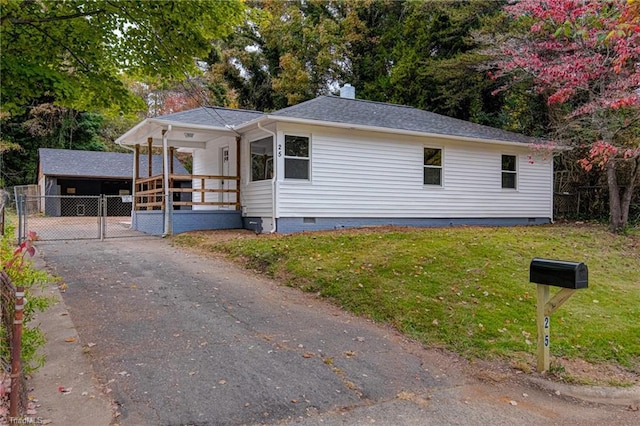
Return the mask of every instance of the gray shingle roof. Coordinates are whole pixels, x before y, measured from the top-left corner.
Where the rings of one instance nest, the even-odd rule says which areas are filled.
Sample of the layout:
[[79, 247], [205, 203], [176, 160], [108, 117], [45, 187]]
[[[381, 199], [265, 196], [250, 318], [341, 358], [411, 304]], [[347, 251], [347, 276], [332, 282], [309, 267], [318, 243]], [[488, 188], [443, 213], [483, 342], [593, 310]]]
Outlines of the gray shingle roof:
[[257, 118], [263, 115], [263, 112], [217, 107], [201, 107], [193, 109], [156, 117], [157, 119], [162, 120], [178, 122], [187, 124], [204, 125], [224, 128], [226, 125], [235, 126], [239, 125]]
[[365, 126], [413, 131], [417, 132], [491, 140], [526, 143], [539, 142], [538, 140], [519, 134], [450, 117], [406, 106], [362, 100], [330, 96], [322, 96], [269, 114], [274, 117], [286, 117]]
[[[39, 148], [41, 170], [44, 175], [55, 176], [97, 178], [131, 178], [133, 174], [133, 153], [123, 153], [59, 149]], [[152, 170], [155, 175], [161, 173], [163, 160], [161, 155], [152, 155]], [[148, 176], [148, 155], [140, 155], [140, 176]], [[189, 174], [179, 161], [174, 159], [174, 172], [178, 174]]]

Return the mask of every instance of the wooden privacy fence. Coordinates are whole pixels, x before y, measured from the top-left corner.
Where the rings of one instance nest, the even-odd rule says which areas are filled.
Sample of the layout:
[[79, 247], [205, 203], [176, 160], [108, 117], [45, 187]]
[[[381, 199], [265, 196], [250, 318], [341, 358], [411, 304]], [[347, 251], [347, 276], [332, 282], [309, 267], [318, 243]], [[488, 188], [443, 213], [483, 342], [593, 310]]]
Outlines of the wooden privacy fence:
[[11, 384], [10, 401], [10, 418], [18, 418], [19, 414], [22, 414], [26, 412], [28, 401], [25, 377], [22, 373], [21, 360], [22, 324], [23, 320], [24, 300], [24, 287], [20, 286], [16, 287], [4, 271], [0, 271], [0, 295], [2, 302], [2, 308], [3, 346], [9, 347], [11, 360], [9, 366], [2, 365], [3, 370], [10, 369]]

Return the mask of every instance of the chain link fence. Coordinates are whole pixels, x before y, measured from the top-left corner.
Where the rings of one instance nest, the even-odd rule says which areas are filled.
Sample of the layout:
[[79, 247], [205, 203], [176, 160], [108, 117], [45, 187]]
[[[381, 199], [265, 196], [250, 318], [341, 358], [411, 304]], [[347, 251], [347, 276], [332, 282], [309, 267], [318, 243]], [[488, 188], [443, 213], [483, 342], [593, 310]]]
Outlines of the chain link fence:
[[[554, 219], [587, 220], [594, 220], [609, 221], [609, 201], [608, 188], [605, 186], [584, 186], [571, 189], [570, 191], [554, 193]], [[629, 223], [640, 223], [640, 191], [636, 191], [632, 200], [629, 211]]]
[[30, 231], [35, 232], [39, 240], [73, 240], [144, 236], [144, 234], [131, 229], [131, 215], [132, 201], [130, 196], [107, 195], [89, 196], [41, 196], [17, 195], [16, 204], [18, 215], [18, 237], [21, 242]]

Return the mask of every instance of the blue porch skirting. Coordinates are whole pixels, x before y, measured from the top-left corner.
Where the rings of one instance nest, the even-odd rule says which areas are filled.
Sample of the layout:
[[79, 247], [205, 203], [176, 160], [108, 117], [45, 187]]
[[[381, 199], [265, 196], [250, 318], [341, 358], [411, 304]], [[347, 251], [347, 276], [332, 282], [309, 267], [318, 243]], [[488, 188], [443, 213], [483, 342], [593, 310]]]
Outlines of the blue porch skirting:
[[[243, 224], [241, 211], [231, 210], [174, 210], [171, 217], [172, 229], [172, 234], [177, 234], [190, 231], [199, 230], [232, 229], [239, 229], [243, 228]], [[133, 228], [139, 231], [154, 235], [162, 235], [167, 233], [164, 228], [164, 213], [160, 210], [154, 210], [152, 211], [135, 211], [132, 218]]]

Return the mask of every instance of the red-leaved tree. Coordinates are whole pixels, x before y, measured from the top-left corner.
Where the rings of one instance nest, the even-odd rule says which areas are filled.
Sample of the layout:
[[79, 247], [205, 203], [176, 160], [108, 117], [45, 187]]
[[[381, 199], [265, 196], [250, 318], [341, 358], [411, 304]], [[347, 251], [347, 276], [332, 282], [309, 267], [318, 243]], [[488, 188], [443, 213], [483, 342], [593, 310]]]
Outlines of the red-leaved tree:
[[556, 112], [555, 135], [559, 142], [581, 148], [587, 153], [579, 162], [586, 171], [598, 166], [606, 171], [609, 195], [610, 225], [611, 232], [622, 232], [627, 226], [630, 204], [636, 189], [640, 184], [640, 0], [521, 0], [503, 8], [514, 20], [519, 29], [501, 44], [499, 58], [496, 63], [496, 78], [506, 79], [505, 89], [515, 82], [527, 79], [538, 92], [545, 95], [549, 106]]

